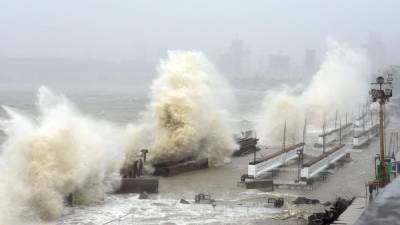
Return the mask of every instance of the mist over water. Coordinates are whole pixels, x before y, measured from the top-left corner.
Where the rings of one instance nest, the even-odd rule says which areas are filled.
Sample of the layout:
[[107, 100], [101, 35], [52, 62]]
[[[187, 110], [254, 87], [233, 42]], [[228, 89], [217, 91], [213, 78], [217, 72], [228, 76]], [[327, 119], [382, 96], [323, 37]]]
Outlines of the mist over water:
[[344, 121], [345, 113], [348, 113], [349, 119], [353, 111], [357, 110], [360, 104], [365, 104], [367, 99], [369, 86], [368, 82], [370, 77], [370, 66], [364, 51], [357, 49], [353, 49], [330, 38], [327, 43], [328, 48], [323, 61], [318, 71], [313, 77], [310, 83], [301, 94], [291, 92], [290, 88], [286, 87], [279, 91], [269, 91], [266, 95], [261, 113], [261, 121], [257, 129], [263, 143], [266, 144], [274, 144], [281, 143], [282, 139], [285, 120], [287, 125], [287, 140], [291, 143], [302, 141], [302, 132], [306, 117], [309, 125], [319, 128], [323, 125], [324, 117], [328, 120], [334, 118], [337, 110]]
[[53, 220], [59, 217], [62, 213], [64, 205], [64, 196], [74, 192], [74, 201], [79, 204], [93, 203], [102, 199], [105, 192], [111, 191], [118, 182], [119, 170], [123, 162], [123, 130], [108, 122], [95, 119], [79, 112], [71, 102], [63, 96], [55, 94], [45, 87], [41, 87], [38, 92], [37, 100], [38, 116], [34, 118], [28, 117], [14, 109], [8, 107], [4, 107], [9, 117], [1, 120], [1, 127], [7, 137], [3, 145], [0, 160], [0, 224], [11, 224], [12, 219], [19, 218], [23, 215], [30, 215], [29, 221], [35, 217], [46, 220]]

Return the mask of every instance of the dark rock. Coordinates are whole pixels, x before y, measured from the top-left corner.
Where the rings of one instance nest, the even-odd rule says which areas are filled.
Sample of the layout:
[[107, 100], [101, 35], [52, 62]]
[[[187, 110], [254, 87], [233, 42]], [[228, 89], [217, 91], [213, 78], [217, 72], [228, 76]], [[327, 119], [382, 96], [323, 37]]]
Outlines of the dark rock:
[[321, 202], [317, 199], [310, 199], [303, 197], [299, 197], [297, 198], [291, 203], [296, 204], [318, 204]]
[[325, 212], [321, 213], [317, 213], [313, 214], [308, 217], [309, 225], [328, 225], [334, 222], [334, 216], [332, 212], [330, 211], [325, 210]]
[[187, 200], [183, 199], [181, 199], [180, 202], [182, 204], [190, 204]]
[[349, 199], [351, 200], [340, 198], [338, 198], [335, 203], [333, 207], [332, 206], [332, 210], [335, 210], [337, 212], [338, 216], [346, 210], [348, 206], [352, 203], [355, 198]]
[[325, 210], [325, 212], [321, 213], [315, 213], [311, 215], [308, 217], [309, 225], [325, 225], [332, 224], [346, 209], [352, 202], [355, 198], [349, 199], [351, 200], [340, 198], [338, 198], [335, 203], [331, 206], [330, 210]]
[[329, 201], [325, 202], [322, 204], [327, 207], [328, 206], [332, 205], [333, 204]]
[[149, 197], [148, 193], [144, 192], [143, 192], [139, 195], [138, 199], [149, 199]]

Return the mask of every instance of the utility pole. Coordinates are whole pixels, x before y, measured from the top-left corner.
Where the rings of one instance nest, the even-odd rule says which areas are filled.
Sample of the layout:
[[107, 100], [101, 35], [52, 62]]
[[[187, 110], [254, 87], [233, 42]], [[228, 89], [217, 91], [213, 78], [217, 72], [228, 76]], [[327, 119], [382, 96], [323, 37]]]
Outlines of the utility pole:
[[143, 162], [146, 162], [146, 156], [148, 152], [148, 149], [142, 149], [141, 152], [142, 152]]
[[[366, 114], [363, 114], [362, 120], [363, 126], [363, 131], [365, 131], [365, 120]], [[365, 116], [364, 117], [364, 115], [365, 115]]]
[[374, 125], [373, 120], [373, 114], [372, 109], [370, 113], [371, 123], [371, 129]]
[[256, 154], [257, 150], [258, 149], [254, 148], [253, 156], [253, 160], [254, 166], [256, 163]]
[[335, 119], [335, 128], [333, 129], [337, 129], [337, 124], [338, 114], [338, 110], [336, 110]]
[[287, 155], [286, 148], [286, 121], [285, 119], [284, 126], [283, 140], [283, 144], [282, 148], [284, 153], [285, 151], [285, 155], [284, 159], [285, 159], [284, 161], [286, 165], [286, 159]]
[[395, 153], [396, 155], [399, 150], [399, 144], [398, 146], [399, 136], [397, 131], [396, 134], [396, 153]]
[[368, 102], [366, 102], [365, 105], [365, 109], [364, 113], [365, 117], [367, 117], [368, 107]]
[[306, 143], [306, 128], [307, 122], [306, 118], [304, 122], [303, 133], [303, 144], [302, 148], [297, 150], [298, 160], [297, 182], [300, 182], [301, 171], [303, 164], [304, 154], [304, 150]]
[[386, 183], [386, 171], [384, 161], [385, 159], [384, 154], [385, 156], [384, 145], [384, 127], [383, 122], [384, 124], [383, 115], [383, 104], [385, 104], [381, 101], [379, 101], [379, 107], [380, 105], [379, 114], [380, 126], [379, 124], [380, 130], [380, 166], [381, 170], [380, 172], [381, 178], [384, 184]]
[[[385, 163], [384, 134], [384, 120], [383, 109], [386, 102], [389, 101], [389, 98], [392, 97], [392, 90], [391, 83], [390, 79], [389, 82], [385, 82], [385, 79], [380, 76], [376, 78], [376, 83], [370, 83], [373, 85], [378, 85], [379, 89], [372, 89], [370, 90], [370, 94], [372, 98], [372, 102], [378, 102], [379, 104], [379, 120], [380, 142], [380, 171], [379, 175], [380, 175], [379, 181], [381, 186], [384, 186], [389, 182], [388, 177], [386, 173]], [[383, 89], [383, 87], [384, 86], [387, 88]]]
[[322, 129], [322, 141], [323, 155], [325, 152], [325, 146], [326, 142], [325, 144], [326, 140], [325, 134], [326, 132], [326, 119], [324, 114], [323, 126]]
[[[256, 160], [256, 156], [257, 148], [255, 145], [254, 150], [254, 160], [253, 161], [255, 166]], [[257, 141], [257, 134], [255, 131], [255, 138]]]
[[283, 152], [286, 152], [286, 121], [285, 119], [284, 126], [283, 141], [283, 147], [282, 145]]
[[341, 144], [342, 138], [342, 128], [341, 121], [341, 117], [339, 117], [339, 144]]

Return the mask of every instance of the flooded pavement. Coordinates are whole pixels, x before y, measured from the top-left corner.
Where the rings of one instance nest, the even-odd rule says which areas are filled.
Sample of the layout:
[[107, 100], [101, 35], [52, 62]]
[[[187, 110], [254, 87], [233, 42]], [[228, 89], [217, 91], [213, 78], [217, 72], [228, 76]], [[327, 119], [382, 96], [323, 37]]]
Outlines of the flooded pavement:
[[67, 215], [57, 224], [138, 224], [219, 224], [223, 223], [238, 224], [245, 224], [249, 218], [257, 219], [261, 219], [275, 216], [280, 213], [280, 209], [266, 207], [262, 204], [254, 202], [232, 201], [219, 202], [214, 206], [207, 204], [181, 204], [177, 199], [165, 199], [161, 198], [148, 200], [140, 200], [137, 195], [131, 195], [127, 196], [110, 196], [105, 200], [105, 205], [81, 208], [74, 208], [71, 215]]
[[[105, 203], [95, 206], [73, 208], [73, 214], [64, 216], [57, 224], [99, 224], [111, 221], [111, 224], [136, 224], [264, 224], [268, 221], [268, 224], [298, 224], [300, 218], [305, 218], [312, 213], [322, 211], [326, 208], [322, 204], [312, 205], [295, 205], [291, 203], [297, 196], [304, 196], [318, 199], [323, 203], [327, 201], [333, 201], [338, 197], [348, 197], [359, 196], [365, 193], [365, 183], [373, 177], [373, 158], [378, 146], [375, 139], [371, 145], [359, 151], [350, 150], [350, 145], [345, 147], [351, 151], [351, 162], [343, 163], [329, 170], [330, 173], [325, 180], [316, 180], [311, 186], [311, 190], [303, 189], [299, 190], [277, 189], [273, 192], [264, 192], [257, 190], [246, 190], [238, 185], [240, 175], [247, 172], [247, 163], [252, 159], [252, 155], [232, 159], [231, 163], [219, 167], [195, 171], [168, 178], [160, 178], [160, 194], [152, 195], [150, 200], [139, 200], [137, 195], [115, 195], [107, 196]], [[216, 206], [193, 204], [194, 196], [198, 193], [204, 193], [209, 194], [216, 199]], [[275, 209], [267, 204], [268, 197], [285, 197], [285, 206], [281, 209]], [[190, 200], [191, 204], [187, 205], [179, 203], [180, 199]], [[120, 221], [117, 218], [129, 214]]]

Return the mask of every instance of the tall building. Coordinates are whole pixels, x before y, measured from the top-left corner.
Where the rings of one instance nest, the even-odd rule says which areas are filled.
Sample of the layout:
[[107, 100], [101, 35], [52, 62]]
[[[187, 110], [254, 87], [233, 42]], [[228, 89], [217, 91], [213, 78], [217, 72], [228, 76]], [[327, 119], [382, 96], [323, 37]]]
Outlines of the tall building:
[[231, 71], [240, 75], [242, 74], [243, 64], [243, 59], [245, 52], [244, 48], [243, 47], [243, 41], [241, 40], [233, 40], [231, 43], [230, 49], [231, 69], [234, 71]]
[[304, 74], [305, 76], [309, 76], [313, 75], [316, 71], [317, 67], [316, 58], [316, 53], [314, 49], [307, 49], [305, 50], [304, 63]]
[[382, 41], [381, 40], [379, 33], [374, 32], [370, 32], [367, 44], [365, 46], [368, 53], [369, 58], [371, 62], [372, 71], [376, 71], [380, 69], [384, 65], [385, 61], [385, 56], [384, 45]]
[[269, 56], [269, 60], [268, 67], [269, 72], [273, 77], [280, 78], [286, 78], [290, 77], [291, 73], [291, 60], [290, 56], [282, 54], [283, 53], [277, 53], [279, 54], [274, 54]]
[[221, 63], [223, 68], [228, 75], [235, 77], [242, 77], [246, 72], [249, 60], [249, 57], [250, 51], [244, 48], [243, 41], [241, 40], [232, 40], [230, 45], [227, 51], [221, 57]]

